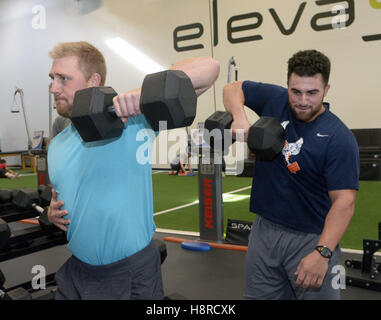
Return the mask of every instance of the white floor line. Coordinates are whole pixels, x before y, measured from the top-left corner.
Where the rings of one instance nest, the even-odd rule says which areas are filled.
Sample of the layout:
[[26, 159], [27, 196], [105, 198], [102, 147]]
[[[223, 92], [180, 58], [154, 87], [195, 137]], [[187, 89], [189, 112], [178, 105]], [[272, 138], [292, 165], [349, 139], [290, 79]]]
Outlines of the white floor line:
[[166, 213], [180, 209], [184, 208], [198, 204], [199, 201], [197, 199], [197, 201], [190, 203], [180, 206], [165, 210], [155, 213], [154, 212], [154, 216], [160, 215]]
[[32, 176], [37, 175], [37, 173], [31, 173], [27, 174], [19, 174], [19, 177]]
[[223, 194], [230, 194], [235, 193], [246, 190], [251, 188], [251, 186], [248, 186], [240, 189], [234, 190]]
[[156, 232], [165, 233], [174, 234], [183, 235], [199, 237], [200, 235], [200, 233], [199, 232], [195, 232], [180, 230], [176, 230], [160, 228], [158, 228], [157, 227]]
[[156, 170], [158, 171], [154, 170], [153, 169], [152, 174], [165, 173], [170, 171], [167, 170]]
[[[170, 212], [180, 209], [195, 205], [199, 203], [199, 202], [197, 199], [196, 201], [180, 206], [165, 210], [155, 213], [154, 212], [154, 216], [155, 216]], [[247, 186], [247, 187], [242, 188], [225, 193], [223, 194], [230, 194], [235, 193], [246, 190], [250, 188], [251, 188], [251, 186]]]

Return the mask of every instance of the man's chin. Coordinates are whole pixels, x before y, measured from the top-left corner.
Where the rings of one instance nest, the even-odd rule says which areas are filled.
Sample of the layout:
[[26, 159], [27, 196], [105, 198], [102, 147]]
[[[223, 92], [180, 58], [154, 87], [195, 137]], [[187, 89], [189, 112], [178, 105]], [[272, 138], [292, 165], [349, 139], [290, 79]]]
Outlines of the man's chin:
[[59, 104], [56, 105], [56, 110], [59, 115], [66, 118], [70, 118], [71, 111], [65, 106], [65, 107]]
[[292, 110], [292, 112], [295, 118], [300, 121], [304, 122], [308, 122], [309, 121], [313, 118], [313, 114], [310, 112], [298, 112], [294, 110]]

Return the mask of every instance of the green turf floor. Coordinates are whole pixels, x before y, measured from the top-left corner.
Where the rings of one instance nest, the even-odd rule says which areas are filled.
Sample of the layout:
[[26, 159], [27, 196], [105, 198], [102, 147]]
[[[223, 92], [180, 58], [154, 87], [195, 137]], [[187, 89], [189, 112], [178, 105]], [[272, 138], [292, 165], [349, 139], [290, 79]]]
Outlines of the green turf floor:
[[[162, 172], [152, 175], [153, 183], [154, 211], [157, 213], [191, 203], [197, 202], [190, 206], [154, 216], [155, 222], [158, 228], [162, 228], [189, 231], [199, 231], [198, 226], [199, 221], [198, 216], [198, 184], [197, 173], [194, 177], [182, 176], [168, 176], [166, 172]], [[362, 242], [364, 238], [373, 239], [377, 239], [378, 235], [378, 223], [381, 222], [381, 181], [360, 181], [360, 190], [357, 195], [355, 214], [348, 229], [341, 242], [342, 248], [362, 249]], [[227, 218], [252, 221], [255, 215], [249, 212], [249, 202], [250, 188], [242, 191], [225, 196], [223, 205], [224, 215], [224, 225], [226, 229]], [[37, 189], [37, 179], [36, 175], [28, 175], [13, 180], [5, 179], [0, 179], [0, 189], [18, 189], [23, 187]], [[225, 176], [223, 179], [223, 192], [225, 193], [251, 186], [251, 178], [244, 178], [232, 176]]]
[[[341, 242], [342, 248], [362, 249], [362, 243], [364, 238], [373, 239], [378, 239], [378, 223], [381, 222], [381, 181], [360, 181], [360, 189], [357, 194], [356, 203], [355, 214], [346, 233]], [[154, 212], [158, 212], [193, 202], [198, 199], [198, 184], [197, 175], [193, 177], [175, 176], [167, 176], [165, 173], [153, 174], [154, 204]], [[198, 225], [199, 221], [198, 204], [173, 211], [155, 216], [155, 222], [158, 228], [163, 228], [190, 231], [199, 231]], [[226, 228], [228, 218], [252, 221], [254, 220], [254, 214], [249, 211], [250, 189], [233, 194], [235, 196], [224, 197], [223, 212], [224, 210], [224, 227]], [[251, 185], [252, 178], [244, 178], [232, 176], [227, 176], [223, 178], [223, 191], [224, 193], [239, 189]]]

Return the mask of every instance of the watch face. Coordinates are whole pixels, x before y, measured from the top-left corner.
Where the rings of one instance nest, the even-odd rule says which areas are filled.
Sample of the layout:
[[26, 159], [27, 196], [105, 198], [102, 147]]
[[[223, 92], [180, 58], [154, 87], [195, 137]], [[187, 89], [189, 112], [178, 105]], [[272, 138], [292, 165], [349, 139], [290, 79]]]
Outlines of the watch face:
[[329, 248], [325, 247], [318, 247], [318, 251], [322, 254], [321, 255], [327, 258], [330, 258], [332, 254]]
[[326, 257], [330, 257], [330, 253], [329, 249], [328, 249], [324, 247], [323, 246], [321, 253]]

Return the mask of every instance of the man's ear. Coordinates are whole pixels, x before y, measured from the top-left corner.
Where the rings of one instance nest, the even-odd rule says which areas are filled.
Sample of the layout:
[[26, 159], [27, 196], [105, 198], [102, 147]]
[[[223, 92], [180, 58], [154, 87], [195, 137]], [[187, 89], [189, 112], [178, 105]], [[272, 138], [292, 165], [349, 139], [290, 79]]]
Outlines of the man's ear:
[[330, 88], [330, 84], [327, 84], [324, 90], [324, 98], [326, 96]]
[[88, 82], [88, 86], [91, 87], [96, 87], [100, 86], [101, 80], [101, 76], [97, 73], [93, 73], [89, 79]]

